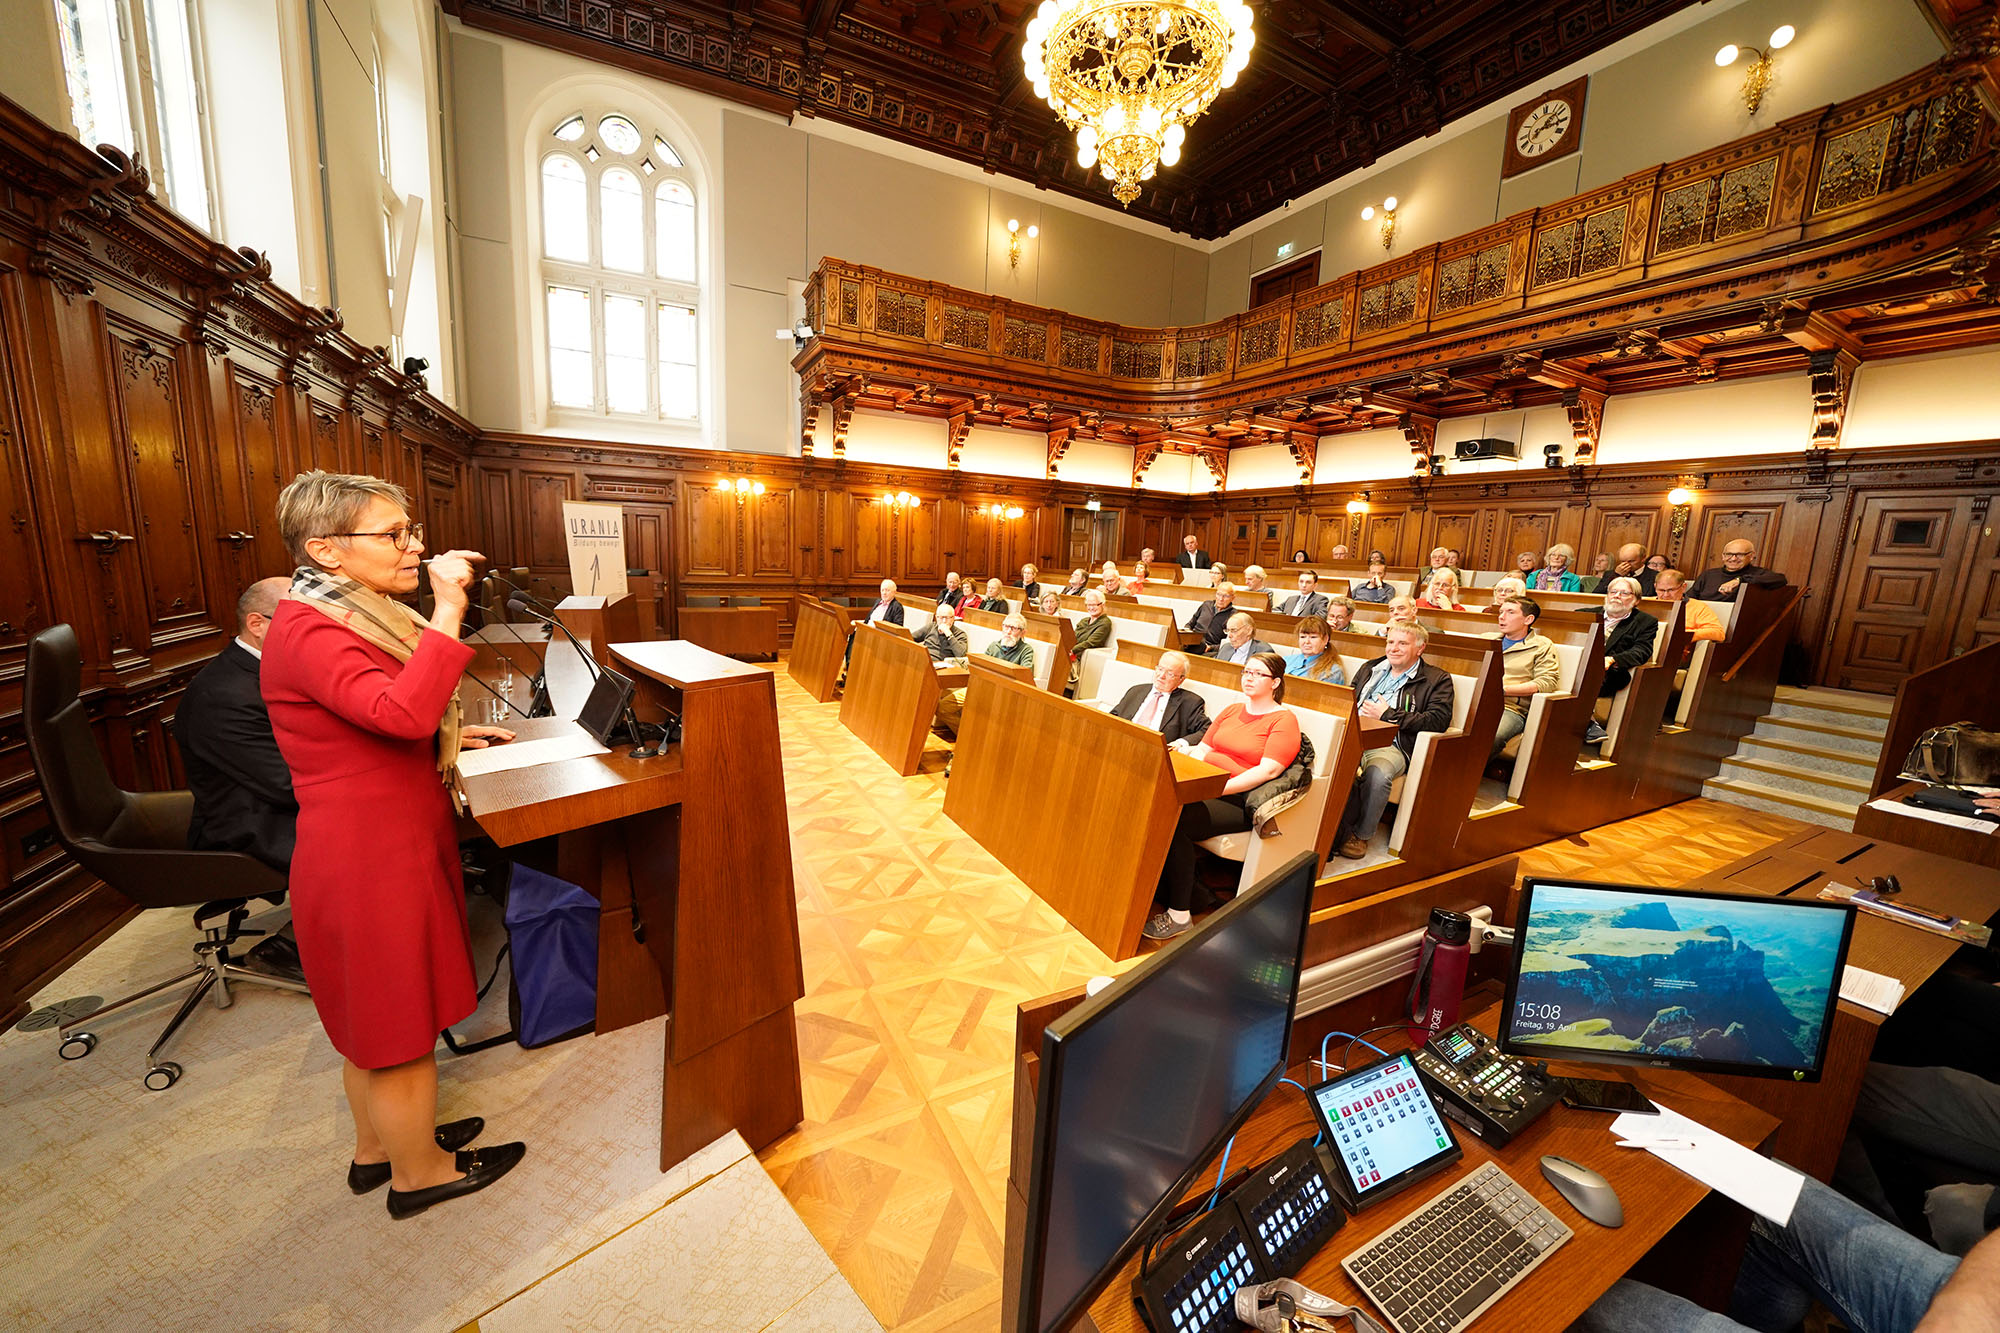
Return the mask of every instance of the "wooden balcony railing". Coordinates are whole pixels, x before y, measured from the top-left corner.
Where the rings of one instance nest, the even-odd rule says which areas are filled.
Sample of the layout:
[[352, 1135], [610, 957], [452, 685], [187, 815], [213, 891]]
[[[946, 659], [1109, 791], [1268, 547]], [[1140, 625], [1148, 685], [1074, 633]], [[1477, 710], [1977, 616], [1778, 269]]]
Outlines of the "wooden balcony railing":
[[[1119, 325], [827, 258], [805, 289], [808, 318], [821, 335], [794, 363], [805, 374], [825, 352], [873, 352], [1061, 391], [1066, 386], [1121, 398], [1175, 400], [1272, 381], [1439, 335], [1461, 335], [1601, 298], [1625, 299], [1715, 269], [1816, 248], [1927, 204], [1957, 198], [1968, 178], [1987, 170], [1996, 126], [1976, 96], [1977, 71], [1925, 70], [1851, 101], [1797, 116], [1758, 133], [1354, 273], [1239, 315], [1194, 327], [1152, 328]], [[1843, 275], [1823, 272], [1818, 279], [1837, 284]]]

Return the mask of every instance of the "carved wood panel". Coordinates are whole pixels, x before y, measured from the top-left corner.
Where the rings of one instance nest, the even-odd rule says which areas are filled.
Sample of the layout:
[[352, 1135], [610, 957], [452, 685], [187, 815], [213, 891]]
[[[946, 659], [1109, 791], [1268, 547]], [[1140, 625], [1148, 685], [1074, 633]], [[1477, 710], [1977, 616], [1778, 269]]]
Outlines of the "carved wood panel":
[[1634, 507], [1627, 508], [1596, 508], [1590, 512], [1585, 545], [1580, 550], [1580, 563], [1588, 569], [1592, 557], [1599, 553], [1611, 556], [1615, 564], [1619, 546], [1638, 542], [1650, 553], [1664, 548], [1656, 543], [1656, 537], [1665, 533], [1661, 511], [1656, 507]]
[[1487, 566], [1482, 536], [1487, 527], [1488, 513], [1480, 508], [1456, 511], [1446, 510], [1433, 511], [1427, 524], [1427, 536], [1423, 551], [1419, 552], [1420, 564], [1428, 564], [1428, 551], [1439, 546], [1461, 552], [1462, 567], [1483, 568]]
[[[1751, 541], [1759, 554], [1759, 563], [1763, 563], [1772, 550], [1772, 540], [1778, 532], [1785, 507], [1784, 502], [1752, 503], [1732, 505], [1718, 504], [1700, 511], [1697, 539], [1685, 548], [1683, 569], [1693, 574], [1720, 565], [1720, 552], [1728, 542], [1741, 538]], [[1588, 566], [1590, 553], [1580, 553], [1579, 563]]]
[[1533, 552], [1539, 556], [1555, 543], [1559, 510], [1553, 507], [1539, 509], [1503, 508], [1498, 511], [1495, 527], [1497, 536], [1487, 557], [1488, 567], [1512, 569], [1520, 552]]
[[[29, 484], [28, 456], [16, 386], [27, 382], [15, 359], [13, 342], [6, 321], [0, 318], [0, 565], [8, 574], [0, 580], [0, 665], [10, 675], [23, 657], [26, 639], [49, 622], [49, 574], [43, 546], [54, 533], [45, 532], [36, 510]], [[13, 274], [0, 275], [0, 287], [13, 288]]]
[[795, 537], [795, 508], [796, 492], [791, 489], [771, 486], [765, 495], [753, 498], [746, 505], [746, 531], [749, 574], [792, 576], [798, 555]]
[[478, 499], [483, 516], [486, 541], [485, 552], [498, 568], [511, 568], [519, 565], [518, 552], [523, 549], [519, 536], [517, 514], [513, 501], [512, 474], [502, 471], [481, 472]]
[[669, 566], [668, 515], [664, 508], [627, 506], [624, 511], [627, 569], [647, 569], [664, 580]]
[[848, 510], [846, 568], [851, 577], [879, 579], [892, 576], [891, 571], [894, 567], [892, 552], [895, 536], [892, 530], [892, 507], [871, 496], [850, 495], [845, 497]]
[[1853, 548], [1835, 610], [1836, 625], [1827, 666], [1837, 687], [1891, 691], [1902, 678], [1943, 660], [1952, 638], [1962, 592], [1977, 596], [1981, 589], [1966, 587], [1961, 575], [1974, 541], [1973, 499], [1966, 495], [1867, 495], [1859, 505], [1853, 528]]
[[197, 541], [197, 512], [190, 458], [192, 446], [180, 349], [162, 346], [136, 330], [114, 327], [111, 332], [113, 395], [125, 475], [138, 519], [137, 551], [146, 597], [144, 607], [153, 646], [205, 629], [208, 623], [205, 562]]
[[736, 543], [737, 505], [734, 497], [692, 480], [683, 485], [681, 504], [684, 515], [687, 557], [683, 571], [688, 579], [730, 578], [736, 574]]
[[526, 524], [526, 565], [536, 569], [568, 569], [568, 552], [563, 521], [563, 502], [576, 499], [577, 479], [573, 473], [528, 472], [523, 474], [522, 494]]
[[1392, 565], [1399, 563], [1399, 551], [1404, 524], [1404, 515], [1398, 512], [1380, 513], [1372, 512], [1364, 516], [1361, 548], [1355, 552], [1356, 558], [1366, 560], [1371, 550], [1382, 550]]
[[238, 455], [217, 468], [224, 531], [250, 532], [255, 540], [238, 562], [238, 579], [282, 573], [292, 564], [277, 530], [276, 509], [278, 494], [294, 474], [282, 447], [278, 421], [278, 385], [231, 362], [222, 376], [225, 400]]

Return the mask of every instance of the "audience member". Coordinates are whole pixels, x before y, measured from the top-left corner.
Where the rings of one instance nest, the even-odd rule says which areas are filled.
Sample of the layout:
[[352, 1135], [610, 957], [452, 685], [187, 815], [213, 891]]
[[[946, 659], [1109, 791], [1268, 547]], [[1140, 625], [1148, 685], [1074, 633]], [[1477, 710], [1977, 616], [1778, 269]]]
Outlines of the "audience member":
[[1489, 603], [1479, 610], [1486, 613], [1496, 613], [1501, 602], [1508, 596], [1521, 596], [1527, 594], [1527, 587], [1525, 579], [1517, 575], [1509, 574], [1497, 580], [1493, 587]]
[[1238, 664], [1245, 662], [1254, 654], [1272, 652], [1270, 645], [1254, 637], [1254, 620], [1248, 612], [1236, 611], [1227, 618], [1224, 637], [1215, 647], [1214, 656], [1221, 661]]
[[[1027, 626], [1025, 618], [1019, 612], [1010, 612], [1004, 617], [999, 637], [986, 646], [985, 655], [1032, 671], [1035, 663], [1034, 646], [1024, 638]], [[956, 737], [962, 717], [966, 686], [943, 690], [936, 707], [936, 721], [948, 735]]]
[[1351, 599], [1345, 595], [1337, 594], [1329, 597], [1327, 609], [1325, 614], [1330, 630], [1338, 632], [1353, 632], [1353, 621], [1354, 605]]
[[1149, 567], [1147, 563], [1142, 560], [1135, 565], [1134, 574], [1125, 581], [1125, 591], [1127, 595], [1138, 596], [1146, 590]]
[[[1450, 567], [1451, 563], [1449, 549], [1440, 546], [1431, 550], [1428, 557], [1428, 569], [1433, 571]], [[1431, 575], [1426, 573], [1421, 576], [1427, 580]]]
[[[897, 586], [893, 580], [884, 579], [880, 584], [878, 600], [865, 618], [865, 622], [870, 624], [883, 623], [901, 626], [905, 623], [905, 606], [896, 598]], [[851, 626], [848, 634], [844, 653], [840, 682], [844, 684], [846, 671], [852, 655], [855, 629]]]
[[173, 725], [194, 802], [187, 843], [191, 849], [244, 852], [281, 871], [289, 868], [295, 843], [298, 808], [290, 773], [277, 744], [259, 685], [264, 640], [290, 579], [279, 577], [254, 582], [240, 595], [236, 609], [237, 636], [189, 681], [175, 714]]
[[1639, 543], [1626, 543], [1619, 548], [1613, 570], [1616, 575], [1634, 578], [1639, 584], [1641, 596], [1651, 598], [1654, 594], [1655, 571], [1650, 567], [1645, 546]]
[[984, 601], [973, 578], [966, 578], [961, 585], [961, 597], [954, 607], [955, 612], [961, 617], [968, 611], [983, 609]]
[[[1333, 561], [1346, 561], [1352, 558], [1350, 548], [1345, 544], [1337, 544], [1329, 554], [1329, 559]], [[1295, 563], [1307, 563], [1310, 559], [1305, 551], [1295, 552]]]
[[1216, 561], [1211, 564], [1211, 585], [1229, 580], [1229, 569], [1225, 562]]
[[1368, 561], [1372, 563], [1381, 563], [1387, 566], [1387, 557], [1385, 552], [1379, 549], [1371, 549], [1368, 555]]
[[1396, 596], [1395, 587], [1386, 579], [1386, 563], [1375, 553], [1369, 560], [1367, 578], [1350, 582], [1349, 595], [1356, 603], [1387, 603]]
[[1209, 725], [1202, 695], [1182, 687], [1188, 673], [1188, 659], [1176, 650], [1162, 653], [1157, 663], [1151, 685], [1133, 685], [1111, 710], [1113, 715], [1148, 727], [1163, 734], [1169, 741], [1198, 739]]
[[1568, 568], [1574, 557], [1574, 549], [1566, 544], [1555, 544], [1547, 550], [1544, 567], [1535, 571], [1529, 580], [1529, 592], [1556, 591], [1572, 592], [1579, 591], [1580, 583], [1577, 575]]
[[1655, 553], [1647, 558], [1645, 566], [1656, 574], [1668, 568], [1670, 563], [1664, 554]]
[[1156, 562], [1156, 553], [1153, 547], [1144, 547], [1140, 553], [1138, 563], [1143, 566], [1149, 566]]
[[961, 576], [955, 571], [947, 574], [945, 586], [936, 599], [938, 605], [949, 605], [956, 609], [963, 596], [963, 592]]
[[1351, 791], [1334, 843], [1336, 854], [1347, 859], [1359, 859], [1367, 855], [1367, 840], [1381, 821], [1395, 777], [1405, 773], [1418, 734], [1449, 730], [1455, 700], [1451, 675], [1422, 659], [1429, 635], [1421, 624], [1393, 624], [1385, 636], [1385, 654], [1362, 664], [1353, 683], [1358, 715], [1398, 725], [1398, 731], [1391, 745], [1368, 750], [1361, 757], [1360, 771]]
[[1183, 536], [1183, 551], [1174, 561], [1179, 567], [1191, 569], [1203, 569], [1211, 567], [1212, 562], [1209, 553], [1199, 548], [1199, 540], [1195, 534], [1190, 533]]
[[[1632, 670], [1650, 660], [1659, 624], [1650, 614], [1637, 609], [1638, 585], [1634, 578], [1613, 577], [1605, 593], [1605, 606], [1599, 617], [1604, 627], [1603, 643], [1606, 671], [1599, 692], [1599, 700], [1608, 700], [1630, 682]], [[1585, 733], [1586, 743], [1596, 744], [1606, 739], [1608, 734], [1601, 719], [1594, 719]], [[1606, 706], [1600, 703], [1598, 712], [1606, 712]]]
[[1459, 577], [1447, 566], [1432, 569], [1430, 580], [1416, 603], [1421, 608], [1462, 611], [1466, 608], [1458, 601], [1459, 589]]
[[1062, 596], [1082, 596], [1088, 586], [1088, 575], [1085, 569], [1080, 567], [1073, 570], [1068, 584], [1060, 590]]
[[1327, 596], [1318, 591], [1318, 580], [1315, 571], [1307, 570], [1301, 572], [1297, 577], [1298, 595], [1291, 599], [1285, 609], [1287, 614], [1299, 617], [1325, 614], [1328, 604]]
[[1516, 569], [1524, 584], [1533, 577], [1542, 564], [1542, 555], [1537, 551], [1523, 551], [1516, 554]]
[[1125, 588], [1123, 579], [1114, 562], [1106, 561], [1100, 571], [1100, 579], [1099, 590], [1110, 596], [1123, 595]]
[[1357, 628], [1383, 638], [1389, 629], [1397, 625], [1410, 625], [1419, 623], [1419, 600], [1407, 594], [1394, 596], [1387, 604], [1387, 620], [1383, 622], [1364, 622]]
[[1485, 636], [1500, 639], [1503, 665], [1503, 709], [1491, 753], [1497, 757], [1507, 742], [1524, 731], [1530, 696], [1555, 692], [1560, 678], [1560, 658], [1553, 642], [1534, 629], [1541, 612], [1540, 605], [1526, 595], [1511, 596], [1497, 604], [1497, 629]]
[[915, 640], [927, 650], [934, 664], [942, 664], [963, 660], [968, 654], [968, 641], [964, 630], [956, 625], [957, 614], [950, 605], [940, 605], [930, 624]]
[[1078, 680], [1082, 654], [1089, 649], [1103, 647], [1108, 643], [1112, 627], [1106, 612], [1106, 600], [1101, 590], [1093, 588], [1084, 592], [1085, 614], [1074, 623], [1074, 640], [1071, 653], [1066, 693], [1073, 694]]
[[1296, 716], [1282, 706], [1284, 663], [1276, 653], [1265, 651], [1243, 663], [1240, 688], [1246, 699], [1224, 708], [1198, 743], [1174, 742], [1177, 748], [1230, 773], [1221, 796], [1184, 806], [1167, 853], [1157, 898], [1162, 908], [1143, 927], [1144, 937], [1162, 941], [1184, 932], [1191, 924], [1195, 873], [1202, 839], [1252, 827], [1246, 795], [1285, 772], [1298, 759], [1302, 735]]
[[1000, 577], [989, 577], [979, 609], [1003, 615], [1013, 609], [1003, 595], [1004, 584]]
[[1447, 566], [1463, 585], [1465, 578], [1461, 564], [1462, 554], [1458, 548], [1449, 548], [1447, 552]]
[[1266, 572], [1261, 565], [1255, 563], [1246, 566], [1243, 572], [1243, 592], [1267, 592], [1266, 583]]
[[1061, 594], [1052, 590], [1045, 591], [1040, 595], [1038, 608], [1041, 614], [1048, 616], [1059, 616], [1061, 611]]
[[1219, 581], [1213, 589], [1212, 598], [1198, 606], [1184, 627], [1186, 631], [1202, 635], [1206, 652], [1220, 642], [1226, 629], [1226, 622], [1233, 609], [1234, 585]]
[[1697, 577], [1689, 589], [1688, 596], [1703, 601], [1733, 602], [1743, 584], [1769, 588], [1781, 588], [1787, 585], [1786, 575], [1754, 564], [1756, 552], [1754, 544], [1741, 538], [1726, 543], [1721, 556], [1721, 567], [1707, 570]]
[[1331, 649], [1330, 627], [1326, 619], [1319, 615], [1309, 615], [1301, 619], [1296, 629], [1298, 651], [1285, 656], [1285, 674], [1342, 685], [1346, 684], [1346, 677], [1337, 653]]
[[1703, 641], [1722, 642], [1726, 637], [1726, 631], [1716, 613], [1703, 602], [1685, 597], [1687, 589], [1684, 575], [1678, 569], [1664, 568], [1656, 572], [1654, 594], [1660, 600], [1683, 603], [1682, 621], [1696, 642]]
[[1021, 569], [1021, 577], [1024, 594], [1024, 610], [1038, 605], [1042, 590], [1038, 581], [1038, 571], [1033, 564], [1024, 564]]

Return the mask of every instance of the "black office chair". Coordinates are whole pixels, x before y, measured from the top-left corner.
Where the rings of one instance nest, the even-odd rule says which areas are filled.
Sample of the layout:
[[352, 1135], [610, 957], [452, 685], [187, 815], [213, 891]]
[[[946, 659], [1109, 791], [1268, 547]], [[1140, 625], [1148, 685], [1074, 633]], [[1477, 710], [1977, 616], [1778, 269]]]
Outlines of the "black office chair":
[[764, 604], [761, 596], [732, 596], [727, 599], [727, 605], [732, 608], [760, 607]]
[[96, 743], [79, 697], [81, 654], [74, 631], [64, 623], [37, 632], [29, 644], [23, 713], [30, 759], [44, 790], [57, 840], [85, 870], [141, 908], [195, 907], [194, 922], [204, 938], [193, 946], [195, 965], [180, 974], [61, 1024], [59, 1052], [64, 1059], [81, 1059], [94, 1049], [98, 1037], [84, 1026], [105, 1015], [164, 990], [191, 983], [193, 988], [149, 1050], [145, 1087], [158, 1092], [171, 1087], [183, 1071], [177, 1063], [159, 1060], [159, 1053], [211, 991], [216, 1008], [230, 1007], [229, 981], [236, 980], [304, 993], [304, 985], [235, 966], [230, 949], [243, 936], [264, 933], [245, 928], [251, 898], [282, 903], [288, 885], [284, 874], [247, 854], [188, 850], [187, 839], [194, 799], [188, 790], [130, 793], [115, 784]]
[[690, 595], [685, 598], [684, 605], [688, 607], [701, 608], [720, 608], [724, 606], [724, 598], [719, 596], [712, 596]]

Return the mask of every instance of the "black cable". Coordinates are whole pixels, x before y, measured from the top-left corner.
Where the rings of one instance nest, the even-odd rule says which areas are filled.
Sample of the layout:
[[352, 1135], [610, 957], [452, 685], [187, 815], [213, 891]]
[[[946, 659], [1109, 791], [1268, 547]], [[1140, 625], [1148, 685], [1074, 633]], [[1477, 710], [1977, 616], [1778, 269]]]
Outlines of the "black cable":
[[1354, 1047], [1357, 1043], [1363, 1042], [1370, 1034], [1409, 1026], [1409, 1020], [1398, 1020], [1393, 1022], [1381, 1024], [1365, 1029], [1360, 1033], [1351, 1037], [1343, 1057], [1343, 1068], [1351, 1066]]
[[502, 947], [498, 952], [491, 972], [485, 983], [478, 988], [476, 995], [477, 1000], [483, 1001], [496, 980], [502, 963], [509, 955], [511, 948], [511, 938], [503, 943]]

